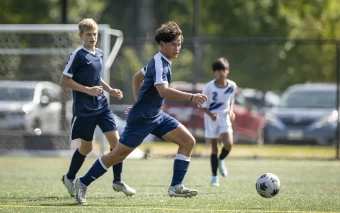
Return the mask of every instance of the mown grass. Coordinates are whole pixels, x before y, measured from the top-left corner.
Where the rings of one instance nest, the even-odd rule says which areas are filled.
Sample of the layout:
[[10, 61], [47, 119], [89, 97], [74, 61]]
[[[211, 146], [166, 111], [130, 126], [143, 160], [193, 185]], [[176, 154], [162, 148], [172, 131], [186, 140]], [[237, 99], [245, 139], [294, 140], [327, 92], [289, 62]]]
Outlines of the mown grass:
[[[88, 206], [78, 206], [74, 198], [69, 197], [64, 187], [59, 180], [68, 168], [70, 159], [58, 157], [2, 157], [0, 160], [0, 212], [102, 212], [222, 212], [292, 212], [296, 213], [307, 212], [340, 212], [340, 162], [323, 160], [297, 160], [271, 159], [231, 158], [226, 161], [229, 173], [228, 177], [220, 180], [221, 187], [214, 188], [209, 185], [210, 177], [210, 163], [208, 158], [192, 158], [192, 162], [184, 183], [189, 187], [198, 189], [200, 193], [197, 197], [189, 199], [173, 198], [167, 197], [167, 188], [171, 180], [173, 159], [169, 158], [155, 158], [148, 160], [127, 159], [124, 163], [124, 181], [136, 189], [138, 193], [133, 197], [127, 197], [120, 193], [114, 192], [111, 187], [112, 175], [112, 169], [89, 187], [87, 196]], [[271, 172], [277, 175], [281, 181], [281, 190], [277, 197], [269, 199], [263, 198], [256, 193], [255, 182], [258, 176], [266, 172]], [[88, 157], [78, 175], [83, 175], [96, 159]]]
[[[230, 157], [241, 158], [259, 158], [263, 157], [266, 158], [297, 158], [301, 159], [305, 158], [312, 159], [334, 159], [336, 155], [335, 147], [327, 146], [303, 146], [281, 145], [260, 145], [234, 144]], [[177, 146], [171, 143], [165, 142], [157, 142], [155, 143], [145, 143], [140, 146], [141, 149], [145, 150], [149, 148], [154, 156], [162, 156], [173, 155], [177, 150]], [[194, 155], [201, 156], [210, 156], [210, 144], [197, 143], [194, 150]]]

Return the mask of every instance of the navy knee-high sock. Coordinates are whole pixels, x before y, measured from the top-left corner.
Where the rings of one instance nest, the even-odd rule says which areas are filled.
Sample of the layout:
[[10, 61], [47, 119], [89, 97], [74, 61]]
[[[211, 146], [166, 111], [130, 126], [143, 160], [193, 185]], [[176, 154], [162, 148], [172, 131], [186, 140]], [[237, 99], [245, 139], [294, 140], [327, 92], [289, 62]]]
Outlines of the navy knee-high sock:
[[231, 150], [227, 150], [223, 147], [220, 155], [219, 158], [221, 160], [225, 159], [228, 155], [230, 151]]
[[106, 173], [107, 169], [105, 165], [102, 162], [101, 158], [98, 158], [93, 165], [89, 170], [84, 176], [80, 178], [80, 181], [87, 186], [91, 184], [91, 183], [97, 179], [105, 173]]
[[67, 178], [72, 180], [76, 178], [75, 177], [77, 173], [81, 167], [86, 157], [87, 156], [82, 155], [77, 149], [74, 153], [71, 161], [69, 169], [67, 175], [66, 173]]
[[217, 154], [211, 154], [210, 158], [211, 162], [212, 176], [217, 176], [218, 160]]
[[178, 184], [181, 184], [184, 178], [189, 166], [190, 162], [190, 157], [180, 154], [177, 154], [174, 161], [173, 175], [172, 179], [171, 186], [174, 186]]
[[[117, 182], [121, 181], [121, 176], [123, 164], [123, 162], [121, 162], [117, 164], [112, 166], [113, 172], [113, 177], [114, 177], [113, 181], [114, 183]], [[112, 151], [112, 149], [109, 150]]]

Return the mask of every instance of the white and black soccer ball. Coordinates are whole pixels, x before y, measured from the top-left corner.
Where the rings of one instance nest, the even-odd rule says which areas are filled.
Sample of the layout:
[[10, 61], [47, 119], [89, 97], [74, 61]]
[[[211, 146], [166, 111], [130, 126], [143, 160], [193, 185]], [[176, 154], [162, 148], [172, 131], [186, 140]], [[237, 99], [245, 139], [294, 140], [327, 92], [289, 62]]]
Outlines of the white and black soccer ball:
[[263, 174], [257, 179], [256, 184], [256, 189], [257, 193], [263, 197], [267, 198], [271, 198], [275, 196], [279, 193], [280, 189], [280, 182], [279, 178], [275, 175], [271, 173], [267, 173]]

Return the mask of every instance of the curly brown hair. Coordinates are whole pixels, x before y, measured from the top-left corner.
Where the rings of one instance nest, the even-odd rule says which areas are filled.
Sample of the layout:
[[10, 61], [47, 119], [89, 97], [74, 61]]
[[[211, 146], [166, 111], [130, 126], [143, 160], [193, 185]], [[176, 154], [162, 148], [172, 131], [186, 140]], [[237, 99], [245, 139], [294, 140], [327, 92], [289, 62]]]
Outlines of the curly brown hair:
[[168, 43], [166, 42], [171, 42], [179, 37], [180, 37], [182, 42], [184, 41], [184, 36], [183, 38], [182, 32], [178, 24], [173, 21], [169, 21], [169, 22], [163, 24], [156, 30], [155, 35], [155, 39], [158, 44], [162, 41]]

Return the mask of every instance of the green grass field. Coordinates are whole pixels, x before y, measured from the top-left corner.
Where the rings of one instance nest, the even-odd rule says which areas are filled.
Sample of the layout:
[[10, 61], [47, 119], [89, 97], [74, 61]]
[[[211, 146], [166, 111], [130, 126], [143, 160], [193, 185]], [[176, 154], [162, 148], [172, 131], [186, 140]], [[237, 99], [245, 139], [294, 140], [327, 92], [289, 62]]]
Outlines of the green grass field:
[[[198, 189], [200, 193], [197, 197], [189, 199], [167, 197], [167, 188], [171, 180], [173, 159], [169, 158], [155, 158], [148, 160], [126, 159], [124, 166], [124, 181], [136, 189], [138, 193], [133, 197], [127, 197], [121, 193], [114, 192], [111, 187], [112, 169], [89, 187], [87, 195], [88, 206], [78, 206], [74, 198], [69, 197], [60, 180], [62, 174], [67, 170], [70, 158], [52, 157], [9, 157], [1, 156], [0, 161], [0, 212], [111, 212], [230, 212], [274, 212], [278, 213], [285, 212], [301, 213], [306, 212], [340, 212], [340, 162], [325, 160], [305, 160], [297, 159], [293, 160], [273, 159], [247, 159], [231, 158], [226, 161], [230, 175], [224, 179], [220, 178], [221, 187], [213, 188], [209, 185], [210, 179], [210, 163], [208, 158], [193, 158], [189, 171], [184, 182], [186, 186]], [[281, 190], [277, 197], [269, 199], [263, 198], [256, 193], [255, 182], [258, 176], [266, 172], [271, 172], [277, 175], [281, 181]], [[83, 167], [78, 174], [83, 175], [95, 160], [95, 158], [87, 158]]]

